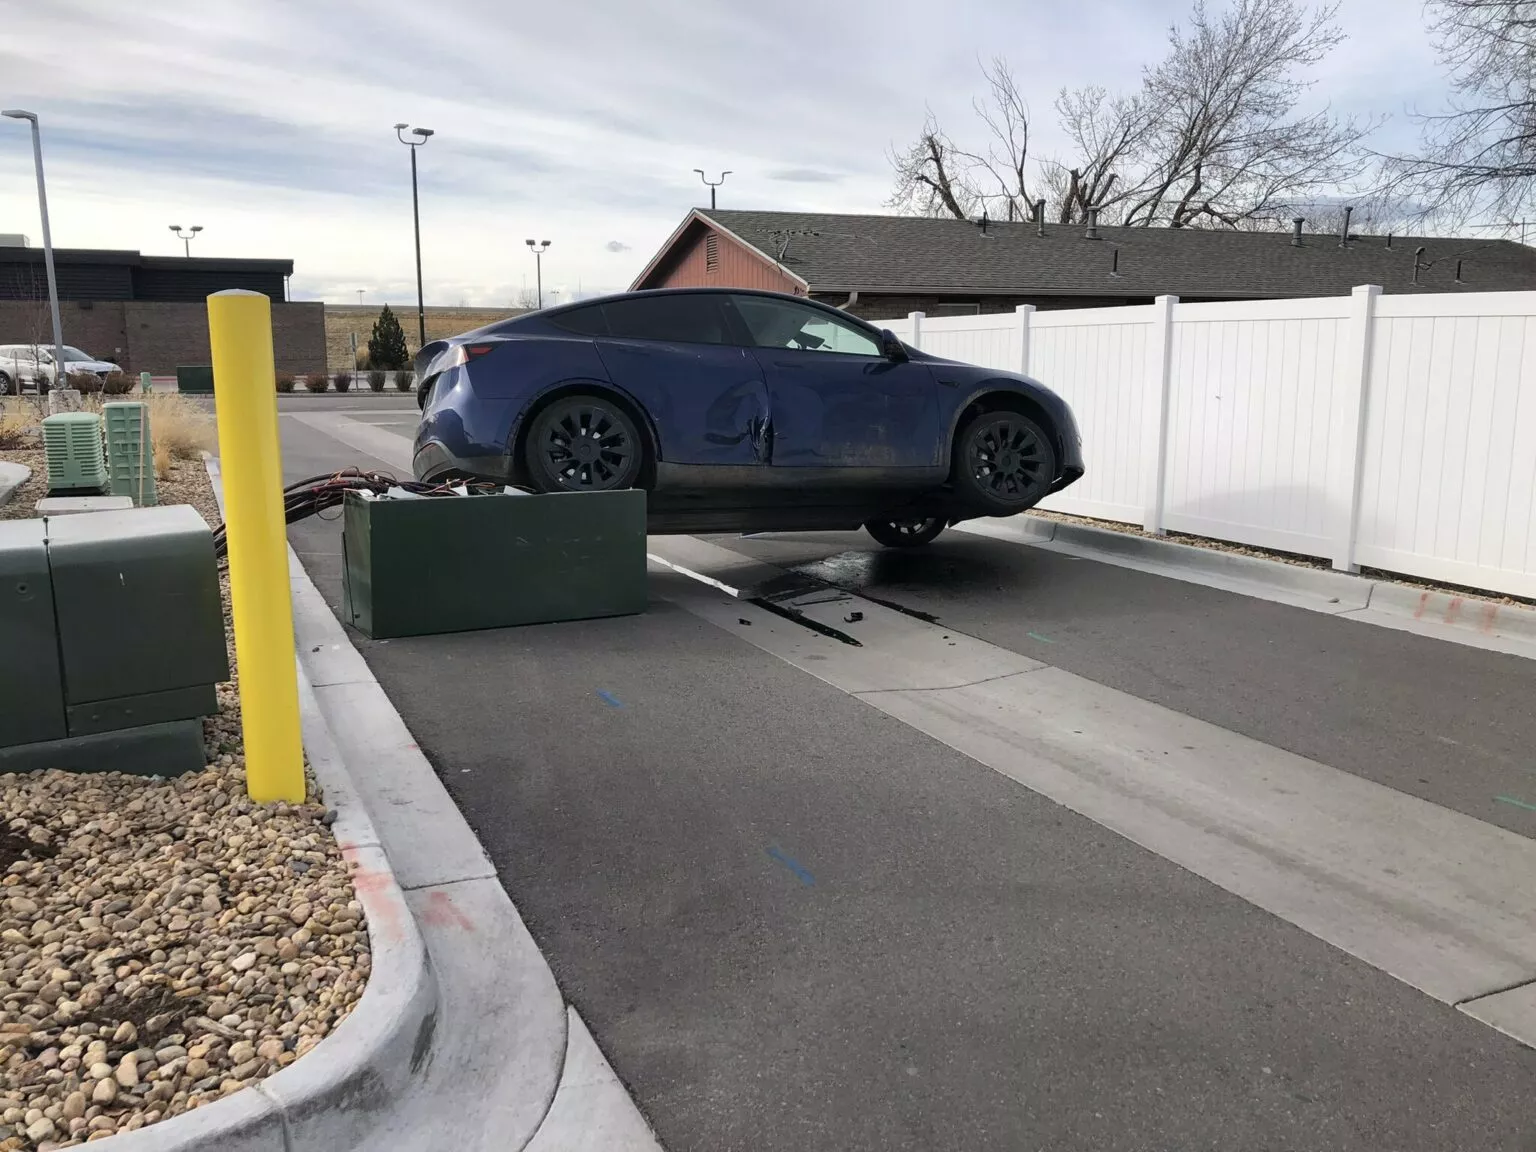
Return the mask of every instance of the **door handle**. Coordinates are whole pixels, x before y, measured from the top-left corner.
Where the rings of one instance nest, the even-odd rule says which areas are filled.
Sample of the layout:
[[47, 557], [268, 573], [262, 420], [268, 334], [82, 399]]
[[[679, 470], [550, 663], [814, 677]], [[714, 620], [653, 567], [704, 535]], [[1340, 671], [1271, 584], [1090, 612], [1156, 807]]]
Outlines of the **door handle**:
[[938, 383], [943, 386], [953, 388], [958, 386], [959, 381], [954, 379], [949, 379], [939, 378]]

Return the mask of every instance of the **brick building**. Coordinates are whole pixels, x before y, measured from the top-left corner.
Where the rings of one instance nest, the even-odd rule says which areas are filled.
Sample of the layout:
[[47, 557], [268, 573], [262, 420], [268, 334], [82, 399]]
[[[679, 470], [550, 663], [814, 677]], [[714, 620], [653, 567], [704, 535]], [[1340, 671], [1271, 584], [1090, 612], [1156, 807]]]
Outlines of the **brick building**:
[[[213, 292], [235, 288], [261, 292], [271, 297], [277, 370], [296, 372], [323, 369], [326, 363], [324, 304], [286, 302], [285, 280], [293, 271], [293, 261], [142, 256], [137, 251], [54, 249], [64, 341], [96, 356], [115, 361], [130, 372], [172, 373], [178, 365], [209, 364], [210, 354], [206, 317], [206, 297]], [[46, 271], [41, 249], [0, 245], [0, 344], [52, 343]]]
[[1360, 284], [1377, 283], [1387, 292], [1536, 290], [1536, 250], [1512, 241], [1324, 234], [1228, 231], [965, 221], [924, 217], [718, 210], [693, 210], [633, 282], [632, 289], [706, 286], [760, 288], [810, 296], [870, 319], [892, 318], [916, 311], [939, 315], [1005, 312], [1025, 303], [1043, 309], [1142, 304], [1166, 293], [1190, 302], [1341, 295]]

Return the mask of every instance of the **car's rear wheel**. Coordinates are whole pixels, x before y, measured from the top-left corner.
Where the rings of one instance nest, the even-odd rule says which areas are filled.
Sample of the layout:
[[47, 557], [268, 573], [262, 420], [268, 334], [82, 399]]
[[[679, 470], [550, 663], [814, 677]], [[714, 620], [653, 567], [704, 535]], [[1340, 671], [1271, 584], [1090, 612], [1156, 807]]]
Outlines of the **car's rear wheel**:
[[936, 538], [947, 526], [947, 521], [942, 516], [910, 520], [871, 520], [863, 526], [877, 542], [886, 547], [907, 548], [926, 545]]
[[1032, 419], [1011, 410], [978, 413], [963, 426], [956, 440], [953, 481], [960, 498], [977, 510], [990, 515], [1010, 515], [1033, 506], [1047, 494], [1056, 474], [1056, 455], [1048, 435]]
[[[12, 394], [13, 383], [12, 378], [4, 372], [0, 372], [0, 396]], [[20, 395], [20, 387], [15, 387], [15, 394]]]
[[525, 445], [525, 462], [530, 481], [540, 491], [603, 491], [633, 488], [641, 475], [645, 450], [635, 423], [619, 404], [599, 396], [583, 394], [563, 397], [535, 414]]

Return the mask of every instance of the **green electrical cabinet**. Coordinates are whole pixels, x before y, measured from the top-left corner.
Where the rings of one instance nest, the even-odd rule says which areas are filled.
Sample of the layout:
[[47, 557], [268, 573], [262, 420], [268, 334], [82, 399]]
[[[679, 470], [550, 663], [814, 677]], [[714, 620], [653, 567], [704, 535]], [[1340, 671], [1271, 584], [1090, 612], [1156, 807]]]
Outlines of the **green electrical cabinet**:
[[371, 500], [348, 491], [343, 512], [344, 618], [374, 639], [642, 613], [647, 606], [646, 541], [646, 496], [643, 490], [535, 495], [508, 494]]
[[177, 366], [176, 371], [177, 387], [180, 393], [207, 394], [214, 392], [213, 377], [213, 370], [211, 366]]
[[60, 739], [68, 735], [65, 718], [63, 684], [55, 635], [55, 611], [47, 557], [45, 525], [42, 520], [0, 520], [0, 649], [0, 747]]
[[215, 684], [229, 678], [217, 565], [210, 530], [192, 506], [170, 506], [0, 523], [0, 696], [0, 773], [45, 766], [169, 773], [203, 766], [200, 717], [217, 711]]

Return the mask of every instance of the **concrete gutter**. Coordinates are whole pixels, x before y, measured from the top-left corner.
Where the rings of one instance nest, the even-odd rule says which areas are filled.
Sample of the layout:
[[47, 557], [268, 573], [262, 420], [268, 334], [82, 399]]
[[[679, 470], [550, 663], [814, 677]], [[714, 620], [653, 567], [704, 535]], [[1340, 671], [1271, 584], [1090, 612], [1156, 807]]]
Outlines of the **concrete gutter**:
[[[302, 664], [298, 674], [304, 742], [309, 761], [330, 808], [336, 811], [333, 833], [351, 867], [355, 892], [365, 911], [371, 950], [370, 976], [362, 998], [338, 1028], [302, 1059], [244, 1091], [149, 1127], [112, 1137], [110, 1143], [117, 1152], [190, 1152], [217, 1146], [220, 1152], [315, 1152], [368, 1147], [387, 1134], [392, 1104], [414, 1080], [437, 1025], [439, 996], [424, 942], [401, 887], [331, 735]], [[207, 462], [222, 511], [222, 493], [216, 461]]]
[[1281, 561], [1025, 514], [1008, 519], [966, 521], [957, 530], [1129, 568], [1451, 642], [1536, 659], [1536, 609], [1436, 591], [1409, 584], [1286, 563]]
[[28, 481], [31, 475], [31, 469], [24, 465], [4, 461], [0, 461], [0, 507], [9, 502], [15, 492]]
[[[305, 751], [337, 819], [333, 826], [366, 912], [372, 950], [371, 976], [361, 1001], [336, 1031], [301, 1060], [245, 1091], [109, 1142], [121, 1152], [356, 1152], [387, 1147], [393, 1152], [535, 1149], [539, 1152], [660, 1152], [660, 1145], [574, 1010], [565, 1005], [551, 973], [478, 841], [291, 548], [289, 558]], [[207, 467], [222, 510], [219, 462], [209, 457]]]

